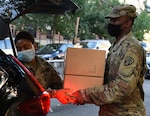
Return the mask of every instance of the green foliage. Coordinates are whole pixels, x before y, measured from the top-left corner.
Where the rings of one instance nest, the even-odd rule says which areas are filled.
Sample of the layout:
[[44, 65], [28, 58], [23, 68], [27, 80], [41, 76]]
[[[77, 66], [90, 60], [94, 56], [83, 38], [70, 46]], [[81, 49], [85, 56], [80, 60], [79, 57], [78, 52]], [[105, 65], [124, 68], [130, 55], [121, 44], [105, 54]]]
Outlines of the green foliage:
[[76, 17], [71, 14], [67, 14], [63, 16], [59, 16], [57, 17], [56, 28], [56, 32], [60, 32], [64, 37], [64, 38], [69, 39], [73, 39], [75, 35], [75, 23]]
[[150, 16], [146, 11], [142, 11], [137, 17], [135, 21], [135, 23], [133, 27], [133, 33], [137, 39], [141, 41], [142, 40], [144, 39], [143, 35], [144, 37], [144, 33], [146, 33], [150, 31]]
[[[75, 36], [75, 32], [76, 18], [80, 16], [78, 32], [78, 36], [81, 40], [84, 39], [94, 39], [96, 34], [100, 37], [98, 38], [104, 38], [109, 39], [110, 37], [107, 32], [107, 26], [108, 22], [109, 21], [104, 18], [110, 11], [113, 6], [120, 4], [117, 0], [73, 0], [80, 8], [81, 9], [77, 10], [75, 14], [69, 13], [59, 16], [54, 15], [42, 14], [27, 14], [21, 17], [13, 22], [17, 27], [18, 30], [24, 29], [28, 29], [30, 27], [37, 29], [44, 33], [50, 34], [49, 30], [46, 29], [46, 26], [50, 26], [52, 31], [56, 33], [60, 32], [60, 34], [64, 36], [66, 38], [72, 40]], [[143, 40], [143, 37], [144, 33], [149, 31], [150, 29], [150, 16], [146, 13], [148, 12], [142, 11], [138, 16], [135, 21], [134, 27], [133, 28], [133, 32], [135, 36], [136, 36], [138, 40]]]
[[53, 24], [53, 15], [51, 15], [51, 17], [48, 15], [44, 14], [40, 15], [42, 14], [28, 14], [24, 15], [13, 21], [13, 24], [15, 24], [17, 28], [18, 31], [24, 29], [22, 30], [26, 30], [30, 27], [32, 27], [34, 29], [39, 29], [44, 32], [46, 31], [46, 25], [50, 25]]

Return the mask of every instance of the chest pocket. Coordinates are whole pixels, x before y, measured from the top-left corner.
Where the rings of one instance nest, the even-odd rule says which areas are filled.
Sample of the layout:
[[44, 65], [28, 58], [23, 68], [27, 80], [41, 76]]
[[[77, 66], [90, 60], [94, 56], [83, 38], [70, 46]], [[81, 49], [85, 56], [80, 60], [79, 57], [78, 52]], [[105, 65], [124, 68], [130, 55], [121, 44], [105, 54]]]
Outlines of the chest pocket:
[[109, 77], [111, 77], [111, 79], [115, 78], [117, 74], [120, 64], [123, 58], [123, 52], [122, 48], [121, 48], [111, 51], [109, 56], [107, 60], [109, 68], [109, 72], [108, 73]]

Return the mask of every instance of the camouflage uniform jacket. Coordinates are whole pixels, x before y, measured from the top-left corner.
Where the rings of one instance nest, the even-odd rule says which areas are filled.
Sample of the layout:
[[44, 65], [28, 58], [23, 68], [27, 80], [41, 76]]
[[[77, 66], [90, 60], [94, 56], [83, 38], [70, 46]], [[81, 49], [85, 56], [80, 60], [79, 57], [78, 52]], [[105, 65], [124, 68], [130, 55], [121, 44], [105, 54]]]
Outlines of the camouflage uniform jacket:
[[36, 58], [36, 62], [35, 66], [27, 65], [25, 62], [24, 64], [32, 73], [37, 79], [40, 83], [45, 89], [49, 88], [54, 89], [59, 89], [63, 87], [63, 84], [61, 78], [54, 68], [45, 60], [37, 56], [34, 58]]
[[99, 86], [85, 89], [81, 90], [85, 98], [87, 103], [93, 103], [99, 106], [100, 106], [99, 116], [146, 116], [145, 112], [145, 108], [143, 102], [144, 93], [143, 90], [142, 85], [144, 80], [144, 76], [146, 69], [145, 57], [145, 53], [144, 49], [140, 46], [139, 42], [133, 37], [131, 31], [130, 33], [122, 38], [121, 39], [116, 45], [112, 44], [112, 45], [109, 50], [110, 50], [106, 61], [104, 80], [104, 85]]

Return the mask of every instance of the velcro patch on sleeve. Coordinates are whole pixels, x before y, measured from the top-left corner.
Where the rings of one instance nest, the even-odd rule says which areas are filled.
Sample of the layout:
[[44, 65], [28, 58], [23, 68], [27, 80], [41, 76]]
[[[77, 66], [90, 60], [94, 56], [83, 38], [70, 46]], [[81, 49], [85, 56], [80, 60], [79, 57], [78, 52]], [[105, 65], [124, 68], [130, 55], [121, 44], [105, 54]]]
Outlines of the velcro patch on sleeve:
[[133, 62], [134, 64], [134, 59], [130, 56], [126, 56], [124, 63], [125, 66], [128, 66], [132, 64]]

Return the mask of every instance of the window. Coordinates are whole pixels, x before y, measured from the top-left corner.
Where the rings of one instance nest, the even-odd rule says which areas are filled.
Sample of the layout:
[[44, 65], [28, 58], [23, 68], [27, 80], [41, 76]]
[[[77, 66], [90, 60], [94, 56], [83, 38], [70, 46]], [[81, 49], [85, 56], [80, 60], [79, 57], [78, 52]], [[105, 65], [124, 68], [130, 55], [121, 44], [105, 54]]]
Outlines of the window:
[[13, 56], [13, 52], [11, 42], [9, 38], [7, 38], [3, 40], [0, 40], [0, 49], [2, 49], [2, 51], [3, 51], [7, 54], [12, 54]]

